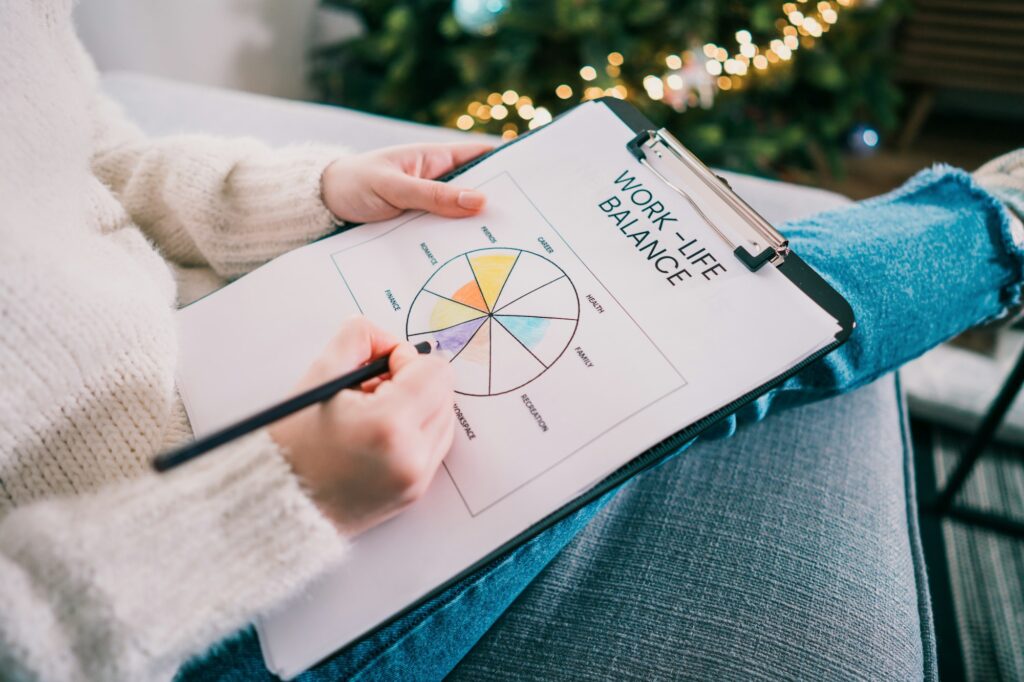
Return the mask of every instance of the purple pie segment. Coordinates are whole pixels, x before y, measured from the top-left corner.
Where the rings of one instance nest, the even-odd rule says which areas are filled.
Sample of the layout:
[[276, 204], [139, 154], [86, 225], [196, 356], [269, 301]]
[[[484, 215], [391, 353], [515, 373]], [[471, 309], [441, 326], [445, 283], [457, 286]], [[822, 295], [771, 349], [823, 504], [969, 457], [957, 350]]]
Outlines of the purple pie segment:
[[489, 318], [485, 314], [475, 319], [441, 330], [430, 333], [435, 341], [437, 350], [444, 350], [456, 355], [469, 341], [482, 324]]

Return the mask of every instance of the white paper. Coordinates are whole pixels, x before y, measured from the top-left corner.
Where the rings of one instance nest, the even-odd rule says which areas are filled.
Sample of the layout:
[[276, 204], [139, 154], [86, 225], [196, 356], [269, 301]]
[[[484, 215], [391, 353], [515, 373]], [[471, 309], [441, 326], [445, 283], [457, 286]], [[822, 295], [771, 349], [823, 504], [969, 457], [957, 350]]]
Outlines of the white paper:
[[[625, 146], [634, 133], [602, 104], [592, 102], [464, 173], [456, 182], [483, 189], [489, 200], [481, 216], [454, 221], [420, 213], [358, 228], [291, 252], [180, 312], [182, 358], [179, 382], [194, 429], [203, 434], [282, 399], [347, 317], [361, 312], [399, 336], [439, 343], [455, 352], [458, 427], [455, 444], [425, 497], [404, 514], [357, 538], [343, 566], [314, 585], [285, 608], [257, 623], [267, 667], [289, 678], [351, 642], [485, 556], [653, 444], [741, 396], [830, 343], [839, 326], [771, 265], [750, 273], [686, 203], [632, 157]], [[743, 221], [715, 204], [713, 194], [695, 184], [687, 187], [726, 233], [744, 233]]]

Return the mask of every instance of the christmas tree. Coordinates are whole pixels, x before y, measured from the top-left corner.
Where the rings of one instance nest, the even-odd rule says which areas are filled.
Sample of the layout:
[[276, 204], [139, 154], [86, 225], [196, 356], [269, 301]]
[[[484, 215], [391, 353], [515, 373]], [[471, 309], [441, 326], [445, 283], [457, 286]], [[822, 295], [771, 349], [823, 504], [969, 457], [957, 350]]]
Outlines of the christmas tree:
[[667, 128], [707, 162], [732, 169], [769, 175], [794, 166], [838, 173], [852, 133], [858, 143], [878, 144], [876, 129], [887, 132], [897, 124], [899, 94], [888, 76], [893, 26], [905, 10], [905, 0], [798, 0], [782, 3], [770, 0], [396, 0], [326, 0], [328, 4], [354, 12], [366, 29], [360, 37], [318, 50], [312, 61], [312, 79], [323, 100], [376, 113], [512, 137], [538, 125], [583, 100], [606, 95], [631, 101], [656, 123]]

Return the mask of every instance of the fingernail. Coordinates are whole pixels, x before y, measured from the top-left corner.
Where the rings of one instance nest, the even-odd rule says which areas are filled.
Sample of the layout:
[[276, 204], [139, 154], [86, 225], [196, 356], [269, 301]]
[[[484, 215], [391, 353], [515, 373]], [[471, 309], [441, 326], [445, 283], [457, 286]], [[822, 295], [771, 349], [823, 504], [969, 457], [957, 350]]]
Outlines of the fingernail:
[[475, 191], [467, 190], [460, 192], [457, 198], [457, 202], [460, 207], [469, 210], [478, 210], [483, 207], [485, 200], [484, 196], [481, 192]]

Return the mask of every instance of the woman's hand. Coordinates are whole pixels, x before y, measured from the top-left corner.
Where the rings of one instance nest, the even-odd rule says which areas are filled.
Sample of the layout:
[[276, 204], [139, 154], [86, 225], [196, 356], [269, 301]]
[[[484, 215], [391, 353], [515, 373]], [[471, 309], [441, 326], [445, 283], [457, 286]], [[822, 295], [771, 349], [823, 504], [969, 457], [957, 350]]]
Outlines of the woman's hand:
[[483, 208], [485, 201], [484, 193], [439, 182], [434, 179], [492, 149], [491, 145], [473, 142], [454, 144], [423, 144], [392, 147], [339, 159], [327, 167], [322, 178], [322, 194], [325, 205], [339, 220], [358, 223], [389, 219], [408, 209], [419, 209], [447, 217], [460, 218], [476, 214]]
[[358, 390], [344, 390], [328, 401], [303, 410], [269, 427], [270, 436], [277, 442], [322, 512], [346, 535], [351, 536], [367, 530], [400, 512], [423, 494], [452, 443], [454, 431], [453, 371], [445, 358], [434, 355], [420, 355], [410, 343], [401, 343], [360, 316], [347, 322], [296, 387], [297, 391], [307, 390], [390, 352], [390, 374], [366, 383]]

